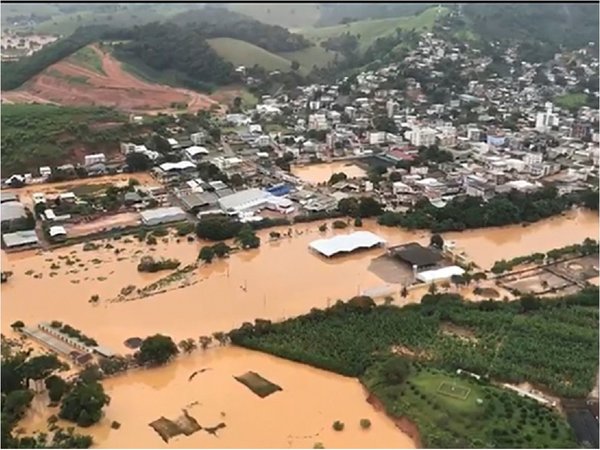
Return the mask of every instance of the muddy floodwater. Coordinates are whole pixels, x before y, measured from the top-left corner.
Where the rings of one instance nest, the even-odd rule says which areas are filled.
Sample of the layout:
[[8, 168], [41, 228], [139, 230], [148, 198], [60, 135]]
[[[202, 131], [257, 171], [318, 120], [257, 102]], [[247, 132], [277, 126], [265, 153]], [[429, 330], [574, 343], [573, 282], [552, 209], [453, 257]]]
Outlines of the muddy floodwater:
[[[191, 275], [191, 285], [133, 301], [112, 303], [124, 286], [131, 285], [141, 288], [170, 273], [139, 274], [136, 267], [142, 255], [177, 258], [185, 265], [193, 262], [204, 243], [160, 238], [154, 249], [136, 241], [110, 240], [111, 247], [86, 252], [78, 245], [42, 253], [33, 251], [8, 255], [2, 252], [2, 270], [13, 271], [13, 276], [2, 287], [2, 333], [11, 334], [10, 324], [19, 319], [32, 326], [42, 321], [59, 320], [72, 326], [118, 353], [130, 352], [122, 343], [128, 338], [160, 333], [172, 336], [175, 341], [228, 330], [258, 318], [277, 320], [298, 315], [386, 284], [370, 267], [373, 260], [386, 252], [382, 247], [328, 260], [308, 250], [308, 245], [312, 240], [352, 231], [352, 227], [319, 233], [320, 222], [292, 226], [292, 236], [270, 242], [268, 229], [258, 233], [262, 240], [260, 249], [233, 254], [230, 258], [199, 267]], [[412, 446], [411, 441], [389, 421], [379, 417], [368, 404], [359, 382], [242, 349], [216, 349], [181, 358], [166, 368], [129, 374], [104, 382], [112, 400], [103, 423], [92, 430], [101, 447], [162, 447], [167, 446], [146, 423], [161, 417], [175, 418], [187, 404], [198, 401], [189, 411], [201, 425], [214, 426], [224, 411], [227, 428], [219, 431], [217, 440], [201, 431], [189, 437], [180, 436], [169, 443], [168, 447], [311, 447], [317, 441], [328, 447], [379, 447]], [[443, 234], [445, 239], [451, 240], [481, 267], [488, 268], [497, 260], [560, 247], [598, 236], [598, 216], [590, 212], [574, 211], [569, 214], [525, 227], [517, 226]], [[285, 389], [264, 399], [257, 397], [232, 378], [249, 370], [257, 372]], [[430, 233], [383, 227], [366, 220], [363, 229], [375, 232], [393, 245], [414, 241], [427, 245]], [[364, 415], [374, 423], [371, 431], [361, 431], [358, 422]], [[338, 434], [330, 429], [334, 420], [344, 421], [347, 429]], [[213, 368], [188, 383], [188, 374], [203, 367]], [[25, 423], [32, 427], [43, 422], [32, 412]], [[424, 292], [420, 291], [394, 303], [417, 301]], [[124, 425], [116, 432], [107, 426], [114, 419]], [[89, 303], [91, 295], [99, 295], [99, 303]], [[276, 229], [284, 234], [288, 227]]]
[[[256, 352], [230, 347], [210, 349], [179, 358], [177, 363], [161, 368], [136, 372], [104, 381], [105, 390], [111, 397], [111, 403], [105, 410], [105, 416], [99, 424], [85, 430], [104, 448], [312, 448], [315, 443], [319, 442], [330, 448], [415, 448], [412, 440], [399, 430], [383, 412], [376, 412], [366, 401], [366, 393], [358, 381]], [[147, 424], [161, 417], [174, 418], [181, 414], [183, 408], [203, 427], [213, 427], [220, 423], [227, 425], [214, 436], [202, 430], [190, 436], [178, 436], [166, 442]], [[262, 399], [233, 378], [250, 370], [281, 386], [282, 390]], [[27, 431], [42, 428], [49, 413], [41, 397], [20, 425]], [[336, 419], [345, 423], [344, 432], [335, 432], [331, 426]], [[369, 430], [362, 430], [359, 423], [362, 418], [368, 418], [372, 424]], [[110, 424], [114, 419], [123, 425], [119, 430], [110, 429]], [[190, 374], [201, 369], [208, 369], [189, 380]]]
[[334, 173], [344, 172], [348, 178], [357, 178], [366, 176], [366, 171], [351, 161], [337, 161], [335, 162], [309, 165], [305, 166], [296, 166], [292, 167], [291, 173], [304, 181], [315, 184], [320, 183], [327, 182]]

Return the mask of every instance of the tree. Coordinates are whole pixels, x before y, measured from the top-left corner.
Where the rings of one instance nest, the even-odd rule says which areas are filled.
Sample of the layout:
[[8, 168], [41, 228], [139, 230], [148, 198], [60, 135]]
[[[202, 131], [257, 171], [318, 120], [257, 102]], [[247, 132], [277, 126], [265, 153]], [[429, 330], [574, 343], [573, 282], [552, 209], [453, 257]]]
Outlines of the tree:
[[291, 68], [293, 71], [297, 71], [300, 67], [300, 65], [297, 60], [293, 60], [291, 63]]
[[406, 379], [410, 372], [410, 367], [408, 362], [403, 358], [398, 356], [394, 356], [389, 359], [383, 363], [382, 368], [382, 373], [387, 383], [396, 385], [403, 383]]
[[347, 175], [346, 174], [342, 172], [338, 172], [331, 175], [330, 179], [328, 180], [328, 184], [331, 185], [333, 185], [341, 181], [343, 181], [347, 179]]
[[203, 246], [199, 253], [198, 259], [199, 259], [208, 263], [211, 263], [215, 255], [215, 252], [211, 246]]
[[378, 216], [383, 212], [381, 205], [374, 199], [370, 197], [362, 197], [359, 202], [359, 209], [358, 213], [360, 217], [365, 218], [371, 217]]
[[15, 331], [21, 331], [21, 329], [25, 327], [25, 325], [23, 321], [19, 320], [11, 324], [11, 328]]
[[364, 418], [360, 420], [360, 425], [362, 429], [369, 429], [371, 426], [371, 422], [369, 419], [365, 418]]
[[536, 310], [540, 308], [541, 304], [540, 299], [532, 295], [526, 295], [522, 297], [521, 296], [520, 301], [521, 311], [525, 313], [526, 312]]
[[42, 355], [31, 358], [24, 364], [23, 371], [26, 379], [40, 380], [46, 378], [54, 371], [63, 367], [63, 363], [53, 354], [48, 355]]
[[227, 256], [230, 253], [231, 249], [227, 244], [223, 242], [220, 242], [212, 246], [215, 255], [220, 258]]
[[357, 227], [362, 227], [363, 225], [362, 219], [360, 217], [356, 217], [354, 221], [354, 226]]
[[337, 420], [333, 423], [332, 428], [336, 431], [343, 431], [344, 427], [344, 423], [338, 420]]
[[152, 161], [145, 154], [138, 152], [129, 152], [126, 157], [126, 161], [129, 171], [134, 172], [140, 172], [149, 170], [152, 166]]
[[222, 332], [214, 332], [212, 336], [219, 344], [220, 345], [225, 345], [227, 342], [228, 337], [226, 333]]
[[461, 275], [452, 275], [451, 277], [451, 281], [457, 288], [462, 285], [466, 284], [465, 281], [464, 277]]
[[75, 386], [64, 398], [62, 402], [59, 417], [68, 421], [76, 422], [78, 426], [87, 427], [99, 421], [102, 415], [102, 408], [110, 403], [110, 397], [105, 393], [102, 385], [97, 382], [88, 383], [82, 382], [78, 382]]
[[240, 174], [236, 173], [230, 177], [230, 183], [235, 187], [239, 187], [243, 185], [244, 184], [244, 180], [242, 176]]
[[443, 249], [444, 243], [444, 241], [440, 234], [433, 234], [430, 239], [430, 247], [434, 247], [438, 249]]
[[53, 375], [45, 379], [45, 385], [48, 391], [50, 400], [53, 402], [58, 402], [68, 390], [70, 386], [64, 379], [55, 375]]
[[197, 346], [195, 341], [193, 338], [189, 338], [179, 342], [178, 346], [181, 351], [185, 353], [190, 353], [196, 350]]
[[401, 295], [404, 299], [405, 298], [408, 296], [408, 291], [406, 287], [407, 286], [403, 286], [402, 290], [401, 291]]
[[205, 350], [209, 347], [208, 346], [212, 343], [212, 338], [209, 336], [200, 336], [199, 338], [199, 342], [202, 349]]
[[143, 341], [137, 356], [138, 361], [142, 364], [156, 365], [160, 365], [164, 364], [177, 354], [178, 350], [176, 345], [170, 337], [159, 334], [148, 337]]
[[242, 247], [242, 249], [247, 249], [258, 248], [260, 245], [260, 239], [255, 233], [249, 226], [244, 226], [238, 234], [235, 239], [236, 243]]

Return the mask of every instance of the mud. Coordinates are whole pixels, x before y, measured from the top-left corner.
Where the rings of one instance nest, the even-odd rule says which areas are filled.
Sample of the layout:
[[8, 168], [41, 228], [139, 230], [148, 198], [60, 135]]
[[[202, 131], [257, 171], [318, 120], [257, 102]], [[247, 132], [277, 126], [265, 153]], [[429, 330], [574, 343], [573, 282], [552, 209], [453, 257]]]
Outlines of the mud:
[[360, 178], [366, 176], [366, 172], [360, 167], [352, 162], [344, 161], [339, 161], [330, 163], [309, 165], [305, 166], [292, 166], [291, 173], [306, 182], [315, 184], [320, 183], [326, 183], [334, 173], [344, 172], [348, 178]]

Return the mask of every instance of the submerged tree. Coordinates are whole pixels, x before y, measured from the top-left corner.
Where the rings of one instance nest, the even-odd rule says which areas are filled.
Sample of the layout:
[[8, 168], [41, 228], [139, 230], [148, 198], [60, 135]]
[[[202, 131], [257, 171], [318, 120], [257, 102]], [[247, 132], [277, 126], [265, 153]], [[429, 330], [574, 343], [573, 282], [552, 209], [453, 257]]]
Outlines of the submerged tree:
[[78, 426], [87, 427], [99, 421], [102, 415], [102, 408], [110, 403], [110, 397], [105, 393], [101, 384], [97, 382], [88, 383], [80, 382], [64, 397], [60, 411], [59, 416], [63, 419], [76, 422]]
[[157, 333], [156, 335], [148, 337], [143, 341], [137, 356], [138, 361], [142, 364], [157, 365], [161, 365], [166, 363], [170, 359], [178, 353], [177, 346], [169, 336], [165, 336]]

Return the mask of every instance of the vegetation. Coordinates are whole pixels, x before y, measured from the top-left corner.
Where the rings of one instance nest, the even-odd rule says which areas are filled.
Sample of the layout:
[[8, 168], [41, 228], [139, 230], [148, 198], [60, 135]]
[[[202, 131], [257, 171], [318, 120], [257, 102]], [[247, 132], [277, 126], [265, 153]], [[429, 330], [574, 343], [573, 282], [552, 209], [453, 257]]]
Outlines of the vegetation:
[[221, 258], [227, 257], [232, 249], [228, 245], [222, 242], [220, 242], [212, 246], [203, 246], [199, 253], [198, 259], [202, 260], [208, 263], [212, 262], [215, 256]]
[[[248, 324], [230, 333], [231, 340], [235, 344], [263, 351], [349, 376], [360, 376], [374, 363], [391, 355], [393, 346], [399, 346], [439, 367], [450, 370], [462, 369], [510, 382], [529, 382], [562, 396], [583, 397], [592, 389], [598, 362], [598, 287], [593, 287], [571, 296], [540, 301], [535, 310], [524, 311], [520, 303], [486, 302], [481, 304], [463, 302], [460, 296], [447, 294], [425, 295], [420, 304], [402, 307], [362, 305], [339, 302], [327, 310], [314, 309], [308, 314], [279, 323], [259, 327]], [[467, 341], [441, 333], [441, 328], [446, 322], [468, 330], [475, 338]]]
[[68, 58], [75, 64], [91, 70], [95, 72], [100, 74], [105, 75], [103, 68], [102, 61], [98, 53], [94, 49], [88, 46], [82, 48], [70, 56], [72, 57]]
[[102, 408], [110, 403], [110, 397], [104, 393], [104, 390], [101, 384], [97, 382], [85, 382], [79, 381], [65, 397], [62, 402], [59, 417], [63, 419], [75, 422], [81, 427], [88, 427], [99, 421], [102, 416]]
[[151, 256], [143, 256], [141, 260], [136, 269], [140, 272], [147, 272], [152, 273], [164, 270], [172, 270], [176, 269], [180, 266], [181, 262], [175, 259], [164, 259], [156, 260]]
[[352, 217], [368, 218], [380, 215], [383, 211], [382, 206], [374, 199], [370, 197], [362, 197], [359, 199], [352, 197], [341, 199], [338, 203], [337, 208], [339, 212], [347, 216]]
[[365, 418], [364, 418], [360, 420], [360, 425], [362, 429], [369, 429], [371, 426], [371, 422], [369, 419]]
[[332, 428], [336, 431], [343, 431], [344, 427], [344, 423], [338, 420], [337, 420], [333, 423]]
[[252, 227], [244, 226], [240, 231], [236, 237], [235, 240], [242, 249], [252, 249], [260, 247], [260, 239], [251, 228]]
[[539, 264], [543, 262], [546, 258], [551, 261], [560, 259], [569, 256], [584, 256], [599, 253], [599, 245], [597, 241], [588, 238], [581, 243], [567, 246], [557, 249], [553, 249], [546, 253], [535, 253], [528, 255], [516, 257], [508, 261], [504, 260], [496, 261], [492, 267], [491, 271], [498, 274], [512, 270], [515, 267], [522, 264], [532, 263]]
[[89, 448], [92, 444], [92, 437], [76, 434], [71, 430], [66, 432], [59, 428], [48, 434], [39, 434], [32, 436], [15, 436], [13, 431], [18, 422], [25, 414], [34, 396], [33, 392], [27, 388], [28, 379], [43, 380], [49, 390], [51, 401], [58, 401], [69, 387], [62, 379], [52, 373], [56, 370], [61, 369], [63, 366], [55, 356], [45, 356], [32, 357], [27, 353], [15, 349], [11, 343], [2, 336], [2, 367], [1, 392], [2, 396], [1, 423], [1, 448]]
[[400, 226], [410, 229], [430, 229], [436, 233], [447, 231], [461, 231], [465, 229], [498, 226], [526, 222], [534, 222], [563, 212], [574, 203], [573, 199], [565, 196], [559, 197], [555, 188], [549, 187], [527, 194], [514, 191], [496, 196], [487, 202], [475, 197], [454, 198], [445, 207], [437, 208], [430, 204], [428, 200], [419, 201], [407, 214], [399, 214], [386, 212], [377, 219], [380, 224], [388, 226]]
[[63, 164], [70, 154], [71, 150], [82, 144], [92, 149], [98, 146], [113, 144], [117, 146], [122, 129], [95, 129], [90, 125], [106, 122], [123, 122], [125, 119], [113, 110], [98, 108], [76, 108], [34, 104], [6, 105], [2, 105], [2, 115], [1, 119], [2, 133], [1, 141], [2, 171], [3, 176], [33, 170], [37, 171], [38, 167], [45, 165], [54, 166]]
[[376, 364], [367, 370], [362, 381], [382, 402], [389, 415], [396, 417], [406, 416], [417, 425], [425, 447], [442, 448], [515, 448], [546, 447], [563, 448], [576, 447], [574, 436], [567, 423], [556, 413], [530, 399], [520, 397], [515, 393], [464, 376], [460, 377], [428, 366], [413, 364], [406, 380], [399, 382], [388, 382], [383, 371], [383, 364]]
[[83, 344], [87, 346], [98, 346], [97, 342], [92, 338], [85, 335], [79, 330], [74, 328], [67, 324], [63, 324], [57, 321], [52, 321], [50, 324], [51, 327], [56, 329], [62, 333], [70, 337], [79, 341]]
[[156, 335], [148, 337], [143, 341], [139, 351], [136, 355], [137, 360], [142, 364], [147, 365], [163, 365], [179, 352], [177, 346], [170, 337], [159, 334]]
[[557, 97], [554, 101], [558, 107], [564, 108], [568, 110], [575, 111], [586, 104], [587, 100], [586, 94], [582, 93], [570, 93]]
[[335, 220], [332, 224], [332, 228], [337, 229], [343, 229], [348, 227], [348, 225], [345, 221], [341, 220]]

